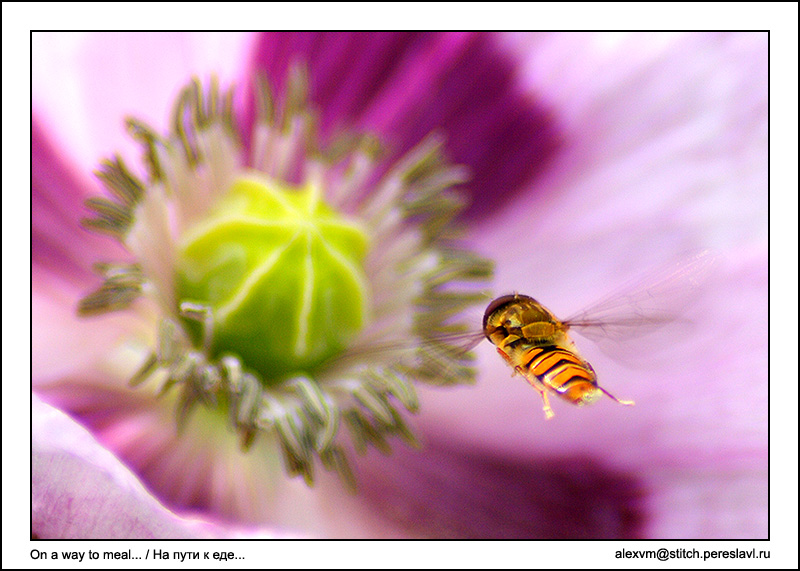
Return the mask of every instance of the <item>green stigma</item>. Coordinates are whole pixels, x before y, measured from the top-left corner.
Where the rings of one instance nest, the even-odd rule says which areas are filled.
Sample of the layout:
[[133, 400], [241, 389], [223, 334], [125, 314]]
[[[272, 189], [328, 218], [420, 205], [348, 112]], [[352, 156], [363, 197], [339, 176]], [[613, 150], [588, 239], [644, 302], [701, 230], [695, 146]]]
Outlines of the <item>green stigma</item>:
[[[228, 192], [203, 221], [187, 231], [178, 251], [177, 282], [178, 300], [206, 306], [212, 311], [214, 325], [210, 348], [213, 358], [228, 353], [237, 355], [269, 385], [277, 384], [288, 375], [313, 372], [319, 365], [345, 349], [364, 324], [367, 304], [367, 287], [363, 264], [368, 242], [366, 235], [358, 225], [344, 218], [321, 200], [319, 189], [311, 184], [301, 188], [289, 188], [254, 172], [236, 180]], [[198, 321], [185, 320], [198, 346], [203, 334]]]

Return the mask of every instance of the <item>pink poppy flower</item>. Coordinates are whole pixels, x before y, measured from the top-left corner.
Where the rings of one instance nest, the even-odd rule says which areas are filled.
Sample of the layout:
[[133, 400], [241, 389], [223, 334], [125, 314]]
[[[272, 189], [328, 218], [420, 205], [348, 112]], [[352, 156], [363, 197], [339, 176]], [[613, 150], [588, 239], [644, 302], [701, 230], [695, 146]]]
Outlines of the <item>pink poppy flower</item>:
[[[284, 34], [146, 34], [33, 35], [33, 246], [34, 534], [40, 537], [275, 536], [286, 532], [327, 537], [606, 538], [754, 538], [766, 536], [766, 34]], [[265, 72], [279, 101], [287, 90], [290, 62], [307, 65], [309, 101], [319, 110], [319, 139], [326, 142], [340, 129], [375, 132], [389, 151], [372, 175], [377, 181], [433, 130], [447, 137], [442, 152], [452, 163], [466, 165], [473, 176], [465, 188], [472, 204], [458, 222], [474, 249], [495, 261], [495, 292], [529, 292], [563, 317], [652, 266], [669, 262], [688, 250], [713, 249], [717, 261], [688, 311], [694, 326], [675, 337], [646, 336], [628, 348], [646, 367], [630, 369], [579, 341], [607, 390], [637, 403], [624, 408], [609, 400], [579, 410], [554, 402], [555, 417], [545, 423], [536, 392], [509, 371], [487, 342], [478, 347], [478, 384], [470, 388], [417, 387], [420, 412], [411, 422], [425, 444], [420, 450], [393, 444], [394, 454], [353, 457], [360, 493], [349, 495], [335, 476], [320, 470], [313, 488], [282, 473], [277, 443], [258, 438], [248, 452], [209, 406], [197, 405], [181, 431], [176, 430], [174, 392], [159, 399], [154, 387], [129, 388], [128, 381], [156, 341], [158, 303], [84, 319], [75, 313], [80, 300], [100, 284], [91, 264], [132, 258], [111, 240], [82, 230], [83, 200], [103, 193], [89, 174], [103, 157], [119, 151], [129, 165], [139, 165], [136, 148], [122, 134], [121, 120], [128, 114], [145, 120], [160, 134], [168, 130], [168, 107], [190, 75], [217, 74], [222, 84], [235, 79], [250, 86], [255, 72]], [[259, 147], [252, 101], [236, 99], [248, 153]], [[110, 524], [122, 512], [141, 525]], [[403, 283], [397, 283], [393, 294], [404, 300]], [[161, 241], [164, 258], [170, 258], [170, 242]], [[99, 502], [94, 481], [108, 500]], [[52, 408], [66, 412], [84, 431]]]

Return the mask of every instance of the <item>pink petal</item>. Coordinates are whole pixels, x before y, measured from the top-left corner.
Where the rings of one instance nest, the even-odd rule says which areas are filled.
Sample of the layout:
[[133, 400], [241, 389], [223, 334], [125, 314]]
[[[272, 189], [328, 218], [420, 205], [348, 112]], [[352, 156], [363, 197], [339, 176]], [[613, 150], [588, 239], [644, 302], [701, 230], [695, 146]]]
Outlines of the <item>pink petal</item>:
[[495, 34], [465, 33], [278, 33], [259, 35], [253, 66], [258, 71], [264, 70], [282, 91], [288, 66], [294, 62], [306, 62], [310, 70], [310, 99], [320, 107], [322, 126], [328, 135], [335, 127], [352, 126], [380, 134], [389, 149], [389, 160], [408, 150], [435, 129], [445, 134], [448, 159], [471, 168], [473, 179], [465, 188], [474, 198], [469, 215], [486, 214], [520, 191], [526, 183], [539, 174], [554, 156], [560, 144], [559, 135], [549, 108], [535, 96], [524, 93], [516, 74], [516, 54], [500, 48]]
[[552, 455], [506, 454], [465, 442], [464, 436], [450, 439], [431, 433], [422, 450], [412, 450], [399, 445], [389, 458], [372, 454], [363, 464], [364, 477], [360, 492], [369, 507], [412, 537], [487, 539], [640, 539], [644, 533], [646, 488], [641, 474], [616, 467], [587, 453], [566, 453]]
[[32, 423], [32, 533], [36, 538], [103, 539], [175, 539], [248, 536], [265, 538], [286, 537], [266, 529], [237, 530], [218, 526], [198, 519], [179, 518], [154, 499], [131, 472], [111, 453], [96, 442], [92, 435], [62, 413], [34, 397]]
[[126, 134], [123, 121], [126, 116], [134, 115], [162, 131], [168, 124], [171, 103], [178, 90], [193, 76], [205, 79], [216, 73], [223, 85], [242, 76], [246, 60], [243, 56], [253, 38], [251, 34], [233, 33], [173, 32], [45, 33], [37, 32], [32, 35], [32, 87], [34, 107], [43, 119], [49, 132], [55, 133], [55, 138], [70, 145], [60, 150], [80, 172], [93, 172], [101, 158], [118, 151], [132, 161], [139, 158], [141, 152]]
[[78, 299], [88, 291], [35, 269], [32, 287], [32, 327], [31, 331], [32, 347], [32, 379], [35, 387], [67, 378], [72, 373], [98, 365], [122, 339], [135, 334], [141, 323], [134, 314], [117, 314], [86, 319], [79, 317], [76, 312]]
[[83, 201], [92, 193], [99, 194], [99, 184], [90, 178], [90, 171], [81, 172], [74, 169], [74, 165], [66, 161], [62, 146], [49, 138], [38, 117], [35, 113], [32, 123], [32, 231], [31, 240], [33, 264], [37, 271], [36, 279], [60, 278], [76, 286], [91, 287], [98, 279], [92, 275], [92, 265], [100, 259], [124, 259], [125, 254], [121, 248], [110, 239], [91, 233], [80, 226], [80, 219], [90, 216], [91, 212], [84, 206]]
[[62, 161], [63, 157], [34, 116], [32, 134], [32, 349], [33, 379], [36, 384], [64, 377], [71, 372], [94, 364], [114, 346], [122, 335], [131, 334], [136, 320], [130, 315], [113, 315], [87, 320], [77, 317], [78, 301], [99, 285], [99, 278], [91, 270], [93, 263], [103, 260], [126, 260], [128, 255], [111, 239], [93, 234], [81, 227], [78, 220], [90, 214], [82, 203], [88, 189], [97, 187]]

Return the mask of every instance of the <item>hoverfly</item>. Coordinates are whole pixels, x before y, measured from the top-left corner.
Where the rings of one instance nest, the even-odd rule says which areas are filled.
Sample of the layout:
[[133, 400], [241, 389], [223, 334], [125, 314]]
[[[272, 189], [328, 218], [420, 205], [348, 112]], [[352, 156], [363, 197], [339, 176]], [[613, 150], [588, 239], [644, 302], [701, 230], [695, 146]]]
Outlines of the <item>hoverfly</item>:
[[621, 341], [633, 335], [644, 334], [677, 318], [711, 266], [713, 258], [704, 251], [640, 279], [567, 319], [561, 320], [536, 300], [526, 295], [515, 294], [502, 296], [492, 301], [483, 315], [483, 335], [496, 346], [499, 354], [514, 370], [525, 378], [542, 397], [545, 416], [549, 419], [554, 415], [547, 398], [551, 392], [566, 401], [579, 406], [593, 402], [604, 394], [621, 405], [634, 405], [633, 401], [619, 399], [597, 384], [597, 375], [590, 363], [581, 357], [568, 331], [575, 328], [586, 336], [601, 341]]
[[594, 368], [579, 353], [568, 332], [573, 329], [607, 349], [613, 344], [646, 334], [677, 319], [690, 303], [695, 292], [702, 282], [713, 262], [713, 257], [705, 250], [662, 268], [630, 283], [619, 290], [562, 321], [555, 314], [533, 298], [517, 293], [501, 296], [491, 301], [485, 309], [481, 331], [429, 339], [425, 343], [446, 341], [457, 344], [463, 352], [469, 351], [485, 338], [495, 345], [499, 354], [516, 374], [520, 374], [542, 396], [545, 418], [554, 417], [549, 401], [550, 393], [577, 406], [593, 403], [604, 394], [619, 404], [634, 405], [633, 401], [619, 399], [600, 386]]
[[580, 356], [574, 343], [568, 335], [568, 331], [572, 324], [569, 320], [561, 321], [553, 313], [531, 297], [515, 293], [497, 298], [490, 303], [485, 312], [483, 322], [483, 332], [486, 338], [495, 345], [499, 354], [514, 371], [524, 377], [541, 396], [545, 415], [548, 420], [554, 415], [549, 403], [548, 393], [552, 392], [568, 402], [580, 406], [591, 403], [603, 393], [622, 405], [634, 405], [633, 401], [620, 400], [598, 385], [597, 376], [592, 366]]

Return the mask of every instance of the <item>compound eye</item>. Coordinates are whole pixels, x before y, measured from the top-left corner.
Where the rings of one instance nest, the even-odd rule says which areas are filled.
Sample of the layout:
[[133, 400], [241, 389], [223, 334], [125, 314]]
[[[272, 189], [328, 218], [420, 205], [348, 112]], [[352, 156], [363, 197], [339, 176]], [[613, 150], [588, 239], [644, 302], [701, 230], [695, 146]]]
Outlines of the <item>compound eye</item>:
[[535, 301], [528, 296], [514, 293], [502, 296], [495, 299], [488, 305], [483, 318], [483, 329], [485, 330], [490, 316], [500, 309], [512, 303], [526, 300]]

